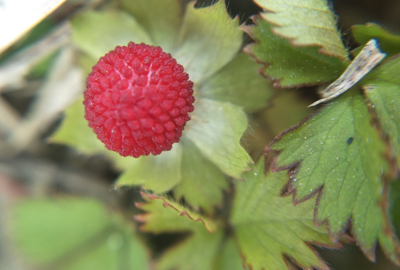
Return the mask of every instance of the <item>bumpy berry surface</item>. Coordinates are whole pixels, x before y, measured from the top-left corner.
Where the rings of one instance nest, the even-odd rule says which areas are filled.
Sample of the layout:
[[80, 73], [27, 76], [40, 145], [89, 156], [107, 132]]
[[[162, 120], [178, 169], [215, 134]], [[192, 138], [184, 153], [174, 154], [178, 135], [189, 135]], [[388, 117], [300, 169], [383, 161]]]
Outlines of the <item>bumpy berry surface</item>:
[[89, 121], [89, 125], [108, 149], [118, 152], [120, 155], [137, 157], [150, 154], [157, 155], [166, 150], [171, 150], [172, 144], [180, 140], [185, 123], [191, 119], [188, 113], [194, 110], [193, 83], [188, 80], [189, 76], [170, 54], [163, 52], [161, 48], [143, 44], [136, 44], [132, 42], [125, 46], [118, 46], [100, 59], [93, 69], [87, 80], [87, 88], [84, 94], [85, 118]]

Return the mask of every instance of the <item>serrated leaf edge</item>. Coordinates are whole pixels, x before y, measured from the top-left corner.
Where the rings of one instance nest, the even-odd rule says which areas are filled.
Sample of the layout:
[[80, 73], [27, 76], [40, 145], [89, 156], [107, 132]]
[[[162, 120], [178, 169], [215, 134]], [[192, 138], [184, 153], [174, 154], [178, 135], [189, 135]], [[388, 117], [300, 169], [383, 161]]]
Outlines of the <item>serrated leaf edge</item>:
[[[298, 269], [297, 266], [299, 266], [303, 269], [307, 269], [311, 270], [315, 269], [322, 270], [330, 270], [329, 266], [324, 261], [316, 250], [312, 245], [325, 248], [332, 249], [339, 249], [343, 247], [340, 242], [333, 242], [330, 244], [317, 241], [307, 241], [301, 238], [301, 240], [316, 256], [323, 266], [323, 268], [314, 265], [310, 268], [307, 268], [303, 265], [296, 261], [293, 257], [288, 254], [284, 253], [279, 253], [283, 258], [283, 260], [286, 265], [288, 270], [293, 269]], [[263, 172], [265, 177], [269, 173], [273, 173], [279, 170], [274, 171], [272, 170], [273, 162], [268, 161], [267, 157], [267, 153], [264, 153], [264, 168]], [[240, 255], [243, 261], [243, 265], [249, 267], [249, 269], [252, 269], [252, 265], [246, 262], [246, 257], [243, 253], [241, 249], [239, 244], [237, 244], [239, 249]], [[352, 238], [348, 235], [346, 233], [343, 237], [343, 242], [345, 243], [352, 242]], [[281, 191], [283, 192], [287, 186], [286, 184]], [[314, 224], [317, 229], [320, 225]], [[279, 196], [286, 196], [289, 194], [281, 195]], [[277, 152], [279, 151], [271, 150]]]
[[[296, 84], [288, 86], [281, 86], [280, 81], [284, 78], [275, 79], [265, 74], [265, 70], [270, 66], [274, 65], [274, 63], [266, 62], [260, 60], [251, 52], [252, 47], [257, 46], [255, 45], [261, 44], [259, 40], [253, 35], [251, 29], [257, 27], [256, 18], [263, 18], [259, 15], [252, 15], [251, 18], [255, 25], [246, 25], [244, 24], [240, 26], [241, 30], [251, 37], [254, 42], [247, 45], [243, 48], [243, 51], [254, 59], [255, 62], [262, 65], [258, 71], [260, 75], [272, 82], [274, 87], [286, 89], [298, 88], [303, 87], [320, 85], [328, 82], [324, 81], [313, 83], [306, 83]], [[272, 27], [271, 31], [278, 37], [288, 40], [293, 47], [314, 47], [319, 48], [318, 51], [320, 53], [329, 56], [336, 57], [344, 61], [351, 62], [347, 59], [343, 59], [337, 56], [321, 52], [322, 46], [318, 45], [301, 45], [294, 43], [292, 39], [276, 34]], [[275, 25], [267, 20], [266, 21], [272, 25]], [[345, 69], [343, 66], [343, 70]]]
[[[210, 233], [215, 233], [217, 230], [216, 226], [215, 228], [214, 228], [207, 225], [207, 224], [200, 216], [196, 219], [191, 216], [186, 210], [181, 211], [176, 208], [171, 204], [166, 201], [166, 199], [160, 196], [144, 193], [146, 192], [140, 192], [141, 195], [144, 200], [162, 200], [163, 202], [163, 207], [166, 208], [168, 207], [173, 209], [174, 210], [179, 213], [180, 216], [186, 216], [190, 219], [195, 222], [202, 222], [206, 230]], [[149, 213], [145, 213], [143, 214], [139, 214], [134, 216], [134, 219], [140, 222], [144, 222], [144, 224], [147, 220], [146, 217]], [[138, 208], [143, 208], [141, 207], [145, 205], [148, 203], [143, 203], [135, 202], [135, 206]], [[140, 228], [143, 229], [143, 226]]]
[[[326, 52], [324, 46], [323, 46], [319, 44], [314, 44], [310, 43], [306, 44], [305, 43], [301, 44], [296, 42], [296, 38], [289, 37], [279, 33], [278, 32], [275, 28], [271, 28], [271, 30], [276, 36], [289, 40], [289, 41], [292, 46], [299, 47], [319, 47], [318, 52], [325, 55], [335, 57], [345, 61], [349, 61], [349, 59], [347, 58], [343, 58], [342, 56], [333, 54]], [[279, 25], [271, 21], [266, 17], [264, 16], [265, 12], [264, 12], [260, 14], [261, 18], [270, 24], [275, 26], [277, 27], [281, 27], [281, 25]]]
[[[333, 243], [348, 242], [356, 242], [360, 249], [370, 261], [375, 262], [376, 258], [376, 247], [379, 243], [380, 247], [379, 234], [377, 237], [376, 244], [370, 249], [366, 249], [358, 244], [357, 233], [352, 229], [351, 225], [353, 222], [353, 216], [351, 215], [347, 221], [346, 225], [336, 234], [331, 233], [328, 219], [322, 220], [317, 219], [318, 208], [324, 185], [314, 190], [313, 192], [301, 199], [297, 199], [296, 190], [292, 185], [294, 176], [297, 172], [297, 170], [301, 165], [302, 160], [286, 166], [277, 167], [277, 160], [282, 150], [278, 151], [271, 148], [273, 144], [281, 139], [285, 135], [298, 128], [314, 116], [321, 112], [323, 108], [327, 106], [328, 103], [305, 118], [297, 124], [283, 131], [274, 138], [267, 146], [265, 150], [265, 157], [274, 153], [270, 167], [272, 172], [276, 172], [284, 170], [289, 170], [289, 180], [286, 186], [287, 188], [288, 194], [293, 194], [292, 201], [294, 206], [296, 205], [310, 199], [318, 193], [316, 204], [314, 210], [314, 224], [318, 227], [325, 223], [326, 223], [329, 237], [330, 237]], [[380, 203], [384, 217], [385, 222], [384, 227], [385, 225], [384, 233], [390, 236], [394, 243], [395, 247], [396, 260], [394, 261], [384, 248], [381, 248], [387, 257], [392, 259], [395, 264], [400, 266], [400, 241], [396, 238], [390, 222], [388, 211], [388, 204], [387, 200], [388, 194], [388, 180], [383, 182], [384, 184], [384, 194]], [[351, 229], [352, 237], [345, 233], [349, 228]]]

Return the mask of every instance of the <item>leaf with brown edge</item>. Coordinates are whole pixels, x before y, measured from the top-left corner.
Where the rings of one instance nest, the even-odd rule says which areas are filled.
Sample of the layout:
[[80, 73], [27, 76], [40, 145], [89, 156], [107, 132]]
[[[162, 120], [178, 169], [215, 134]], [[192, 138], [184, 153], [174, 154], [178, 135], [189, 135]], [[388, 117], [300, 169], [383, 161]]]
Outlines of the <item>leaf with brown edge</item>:
[[400, 110], [399, 112], [400, 104], [400, 78], [399, 74], [400, 64], [400, 55], [398, 55], [389, 59], [370, 73], [364, 80], [364, 92], [378, 118], [384, 134], [389, 137], [391, 155], [397, 159], [397, 167], [400, 168]]
[[254, 0], [264, 10], [260, 15], [252, 17], [256, 26], [244, 26], [243, 30], [249, 34], [256, 42], [245, 47], [245, 52], [253, 56], [256, 60], [264, 65], [260, 72], [275, 82], [274, 85], [278, 87], [297, 87], [305, 85], [314, 85], [335, 80], [345, 68], [348, 60], [347, 51], [342, 42], [340, 33], [337, 29], [335, 15], [325, 0]]
[[177, 244], [169, 248], [164, 252], [156, 263], [156, 269], [161, 270], [201, 270], [242, 269], [241, 259], [238, 251], [231, 237], [226, 235], [222, 229], [221, 222], [217, 221], [212, 221], [193, 212], [176, 203], [159, 196], [142, 193], [145, 203], [136, 203], [136, 206], [147, 212], [135, 216], [135, 220], [146, 223], [141, 226], [142, 231], [156, 233], [190, 232], [189, 236]]
[[326, 226], [315, 227], [313, 219], [313, 215], [315, 203], [315, 198], [301, 204], [293, 205], [291, 196], [281, 195], [289, 178], [287, 171], [273, 172], [266, 167], [263, 158], [253, 167], [253, 171], [244, 174], [244, 181], [236, 183], [237, 189], [232, 211], [231, 221], [238, 246], [243, 258], [245, 267], [255, 270], [267, 270], [294, 269], [290, 266], [297, 265], [304, 269], [329, 269], [310, 244], [323, 247], [334, 248], [340, 247], [340, 244], [334, 244], [330, 240]]
[[279, 135], [270, 145], [267, 151], [274, 150], [280, 152], [273, 164], [273, 171], [290, 169], [292, 175], [287, 189], [295, 194], [293, 199], [295, 203], [303, 202], [319, 192], [318, 200], [314, 218], [317, 223], [321, 224], [327, 221], [330, 235], [333, 241], [337, 242], [351, 223], [353, 237], [369, 259], [374, 260], [375, 256], [375, 249], [378, 241], [384, 251], [396, 264], [400, 264], [400, 247], [399, 242], [391, 227], [386, 207], [387, 201], [387, 182], [384, 177], [391, 171], [386, 155], [387, 144], [381, 139], [378, 128], [370, 124], [373, 120], [361, 94], [354, 88], [321, 109], [318, 113], [312, 115], [296, 126]]
[[326, 0], [255, 0], [254, 2], [264, 9], [261, 17], [268, 22], [274, 25], [272, 31], [277, 35], [289, 39], [294, 46], [316, 46], [320, 47], [319, 52], [328, 55], [334, 56], [343, 59], [347, 59], [347, 51], [344, 47], [343, 43], [341, 39], [341, 35], [337, 28], [335, 15]]
[[333, 81], [339, 77], [346, 67], [346, 61], [337, 57], [323, 54], [319, 52], [320, 47], [313, 45], [303, 46], [293, 45], [289, 39], [277, 35], [272, 31], [273, 25], [263, 19], [259, 16], [254, 16], [253, 19], [255, 26], [245, 26], [241, 28], [257, 42], [247, 45], [243, 50], [256, 59], [256, 61], [264, 65], [259, 71], [264, 76], [273, 81], [275, 87], [291, 88], [303, 86], [320, 84]]
[[[217, 230], [217, 226], [215, 222], [194, 212], [178, 203], [163, 197], [142, 192], [140, 193], [147, 203], [134, 203], [137, 207], [147, 212], [143, 214], [135, 215], [135, 220], [146, 223], [140, 227], [143, 231], [156, 233], [167, 232], [179, 232], [185, 230], [191, 231], [195, 225], [194, 223], [202, 223], [209, 233], [215, 233]], [[164, 208], [169, 208], [180, 215], [172, 214]], [[182, 222], [181, 218], [185, 218], [185, 222]]]

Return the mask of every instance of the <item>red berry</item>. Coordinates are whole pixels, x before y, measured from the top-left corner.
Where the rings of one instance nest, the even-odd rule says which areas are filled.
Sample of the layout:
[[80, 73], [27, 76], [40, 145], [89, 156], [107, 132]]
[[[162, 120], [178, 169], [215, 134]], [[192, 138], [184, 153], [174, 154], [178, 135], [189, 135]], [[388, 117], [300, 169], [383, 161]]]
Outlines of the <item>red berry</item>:
[[118, 152], [120, 155], [137, 157], [150, 154], [157, 155], [163, 151], [172, 149], [172, 144], [179, 141], [186, 122], [190, 120], [188, 113], [193, 111], [193, 83], [188, 80], [189, 76], [170, 54], [163, 52], [161, 48], [143, 44], [136, 44], [131, 42], [126, 46], [118, 46], [100, 59], [93, 69], [87, 80], [87, 88], [84, 94], [85, 118], [89, 121], [89, 125], [108, 149]]

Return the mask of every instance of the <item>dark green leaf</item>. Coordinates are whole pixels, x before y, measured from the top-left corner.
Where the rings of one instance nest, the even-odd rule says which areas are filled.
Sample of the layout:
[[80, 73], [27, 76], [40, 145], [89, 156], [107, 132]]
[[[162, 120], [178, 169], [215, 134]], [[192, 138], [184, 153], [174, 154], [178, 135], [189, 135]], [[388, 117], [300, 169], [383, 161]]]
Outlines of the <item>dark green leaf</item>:
[[383, 174], [388, 173], [388, 163], [384, 156], [386, 145], [379, 135], [375, 127], [371, 125], [371, 117], [361, 95], [353, 88], [333, 102], [324, 107], [318, 114], [314, 115], [293, 129], [277, 137], [270, 149], [281, 151], [276, 161], [277, 168], [293, 168], [293, 175], [289, 185], [289, 190], [295, 191], [295, 201], [302, 201], [310, 197], [322, 188], [319, 199], [315, 218], [319, 224], [326, 220], [329, 222], [330, 234], [334, 241], [338, 241], [342, 234], [346, 230], [350, 220], [353, 234], [361, 248], [371, 260], [375, 257], [374, 250], [378, 240], [384, 250], [394, 261], [398, 261], [396, 251], [398, 244], [388, 223], [386, 210], [382, 208], [382, 200], [386, 200]]
[[364, 25], [356, 25], [352, 27], [352, 33], [356, 41], [361, 44], [365, 44], [371, 39], [377, 39], [379, 46], [383, 52], [387, 53], [389, 57], [390, 57], [400, 52], [400, 36], [392, 34], [382, 28], [378, 25], [373, 23], [368, 23]]
[[266, 64], [262, 71], [263, 74], [275, 81], [274, 85], [282, 87], [297, 87], [303, 85], [313, 85], [333, 81], [338, 78], [345, 68], [345, 62], [339, 58], [320, 53], [320, 48], [317, 46], [293, 45], [292, 41], [273, 32], [273, 25], [264, 20], [257, 15], [254, 19], [256, 26], [248, 26], [243, 28], [256, 42], [245, 47], [245, 51], [257, 59], [257, 61]]
[[393, 155], [397, 158], [397, 165], [400, 169], [400, 78], [399, 74], [400, 66], [400, 57], [396, 57], [391, 59], [370, 73], [370, 79], [364, 81], [364, 85], [365, 93], [372, 104], [372, 106], [378, 116], [380, 124], [384, 133], [389, 137]]

